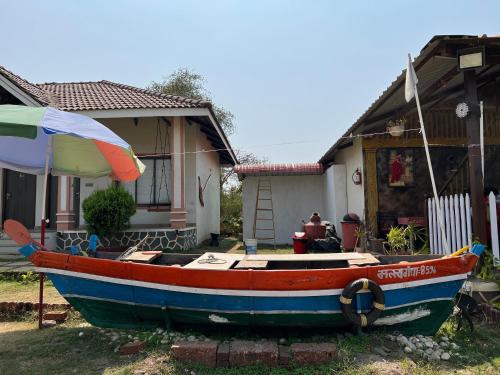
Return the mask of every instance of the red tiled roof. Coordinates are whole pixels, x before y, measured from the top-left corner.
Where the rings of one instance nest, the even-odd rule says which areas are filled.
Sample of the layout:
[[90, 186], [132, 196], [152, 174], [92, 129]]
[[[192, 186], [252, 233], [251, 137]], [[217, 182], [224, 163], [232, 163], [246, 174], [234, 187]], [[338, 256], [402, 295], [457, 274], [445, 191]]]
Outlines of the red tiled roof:
[[236, 165], [233, 170], [240, 175], [267, 175], [271, 176], [290, 175], [319, 175], [324, 172], [324, 168], [322, 164], [316, 163], [282, 163], [280, 164], [246, 164]]
[[4, 68], [0, 65], [0, 74], [31, 96], [42, 105], [52, 105], [62, 110], [71, 111], [98, 110], [133, 109], [185, 108], [206, 108], [211, 107], [210, 102], [171, 95], [167, 95], [105, 80], [92, 82], [49, 83], [33, 84]]
[[113, 82], [103, 80], [94, 82], [54, 83], [50, 83], [38, 84], [37, 86], [47, 92], [53, 93], [57, 101], [57, 108], [70, 111], [97, 110], [136, 109], [179, 108], [197, 108], [210, 107], [210, 103], [205, 101], [158, 93], [151, 91]]
[[47, 105], [50, 101], [47, 96], [47, 92], [17, 75], [8, 70], [1, 66], [0, 67], [0, 74], [6, 78], [36, 100], [42, 104]]
[[[158, 93], [148, 90], [104, 80], [92, 82], [49, 83], [33, 84], [0, 66], [0, 74], [21, 90], [29, 95], [43, 106], [50, 105], [66, 111], [109, 110], [132, 109], [175, 109], [198, 108], [208, 108], [214, 118], [211, 102], [177, 96]], [[229, 147], [229, 150], [221, 150], [220, 153], [223, 161], [234, 165], [237, 161], [224, 134], [220, 135], [213, 135], [220, 140], [211, 140], [214, 147], [219, 149]], [[216, 118], [215, 123], [205, 124], [209, 127], [213, 126], [223, 132]]]

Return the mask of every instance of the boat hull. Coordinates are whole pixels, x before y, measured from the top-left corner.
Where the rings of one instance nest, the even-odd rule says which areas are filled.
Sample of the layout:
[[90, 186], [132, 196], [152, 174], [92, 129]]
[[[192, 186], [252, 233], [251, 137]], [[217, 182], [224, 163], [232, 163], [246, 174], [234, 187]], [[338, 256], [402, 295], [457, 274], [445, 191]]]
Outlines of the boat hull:
[[[118, 302], [95, 300], [73, 297], [68, 297], [68, 302], [83, 315], [88, 322], [98, 327], [117, 328], [146, 329], [158, 327], [168, 327], [173, 323], [219, 326], [229, 324], [243, 326], [266, 327], [294, 327], [298, 328], [313, 327], [342, 328], [349, 326], [341, 313], [309, 314], [304, 313], [260, 314], [239, 314], [179, 309], [163, 309], [155, 307], [137, 305], [132, 306]], [[403, 307], [383, 312], [380, 319], [392, 319], [396, 323], [403, 316], [415, 316], [415, 319], [392, 324], [375, 325], [374, 328], [398, 331], [410, 335], [416, 334], [433, 335], [447, 318], [453, 307], [453, 302], [449, 300], [442, 300], [419, 303], [410, 307]], [[419, 317], [419, 311], [424, 315]]]
[[[341, 312], [340, 289], [257, 293], [256, 291], [240, 290], [227, 291], [180, 287], [157, 284], [138, 284], [132, 281], [114, 278], [104, 278], [94, 275], [61, 270], [39, 269], [46, 273], [60, 293], [93, 325], [105, 327], [126, 328], [148, 328], [176, 323], [211, 325], [267, 326], [276, 327], [344, 327], [350, 325]], [[374, 324], [374, 327], [396, 330], [410, 334], [417, 333], [429, 335], [434, 334], [448, 316], [453, 306], [453, 298], [463, 284], [467, 274], [459, 274], [405, 283], [401, 285], [382, 285], [386, 302], [386, 308]], [[373, 303], [371, 293], [359, 293], [355, 304], [358, 311], [368, 311]]]
[[[321, 269], [222, 270], [190, 269], [185, 267], [135, 263], [75, 256], [58, 253], [25, 249], [38, 271], [47, 274], [59, 292], [93, 325], [105, 327], [136, 328], [163, 326], [180, 323], [222, 326], [343, 327], [351, 324], [343, 317], [340, 299], [342, 291], [350, 282], [362, 278], [370, 279], [382, 288], [385, 299], [385, 308], [370, 328], [396, 330], [410, 334], [434, 334], [451, 312], [454, 298], [477, 261], [477, 256], [472, 254], [413, 262], [403, 262], [371, 266]], [[370, 310], [373, 304], [372, 293], [362, 290], [353, 301], [353, 307], [358, 313]]]

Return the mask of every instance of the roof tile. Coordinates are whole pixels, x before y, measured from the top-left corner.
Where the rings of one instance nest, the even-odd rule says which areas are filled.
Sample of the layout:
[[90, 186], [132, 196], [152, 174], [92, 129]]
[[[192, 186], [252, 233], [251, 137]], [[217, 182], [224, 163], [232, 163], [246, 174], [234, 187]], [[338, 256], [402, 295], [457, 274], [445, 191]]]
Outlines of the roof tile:
[[42, 104], [47, 104], [50, 102], [49, 98], [44, 90], [31, 83], [24, 79], [1, 66], [0, 67], [0, 74], [22, 89], [36, 100]]
[[322, 164], [318, 163], [283, 163], [279, 164], [246, 164], [236, 165], [233, 171], [241, 175], [266, 175], [270, 176], [291, 175], [319, 175], [324, 172], [324, 168]]
[[151, 91], [113, 82], [104, 80], [94, 82], [48, 83], [39, 84], [36, 86], [45, 91], [53, 94], [57, 99], [57, 107], [63, 110], [74, 111], [97, 110], [134, 109], [171, 108], [198, 108], [209, 107], [210, 103], [205, 101], [158, 93]]

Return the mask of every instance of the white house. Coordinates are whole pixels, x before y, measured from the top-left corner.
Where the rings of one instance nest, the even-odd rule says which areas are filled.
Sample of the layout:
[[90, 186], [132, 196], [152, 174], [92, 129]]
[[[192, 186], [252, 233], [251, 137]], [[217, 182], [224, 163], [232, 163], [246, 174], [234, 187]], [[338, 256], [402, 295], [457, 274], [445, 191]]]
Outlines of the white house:
[[[262, 237], [254, 234], [256, 203], [258, 182], [266, 179], [271, 182], [273, 213], [277, 243], [290, 243], [292, 234], [302, 228], [301, 220], [306, 220], [312, 212], [319, 212], [324, 220], [332, 221], [341, 235], [340, 221], [347, 212], [354, 212], [363, 220], [370, 235], [379, 238], [385, 237], [392, 226], [412, 224], [423, 229], [428, 223], [428, 199], [433, 193], [421, 131], [421, 126], [414, 101], [407, 102], [405, 98], [406, 71], [403, 71], [325, 153], [317, 163], [305, 164], [235, 166], [243, 184], [244, 238]], [[437, 192], [446, 203], [449, 198], [458, 199], [459, 194], [469, 193], [474, 196], [476, 209], [484, 209], [484, 190], [496, 191], [500, 188], [500, 63], [495, 57], [500, 53], [500, 38], [474, 35], [436, 35], [424, 47], [412, 63], [419, 81], [418, 85]], [[483, 103], [483, 134], [482, 169], [478, 167], [480, 140], [471, 144], [479, 124], [457, 115], [456, 108], [474, 89], [477, 93], [477, 99]], [[457, 68], [457, 54], [479, 46], [484, 49], [486, 58], [482, 67], [464, 71]], [[486, 238], [486, 214], [474, 215], [473, 229]], [[393, 127], [394, 121], [399, 122], [399, 130]], [[466, 71], [473, 75], [466, 80]]]
[[[272, 198], [272, 212], [259, 210], [258, 219], [273, 219], [274, 223], [274, 239], [277, 244], [291, 244], [294, 232], [303, 230], [303, 222], [307, 222], [313, 212], [318, 212], [323, 220], [331, 221], [335, 226], [338, 234], [342, 236], [340, 221], [344, 215], [349, 212], [355, 213], [362, 219], [365, 206], [364, 192], [362, 184], [355, 184], [353, 178], [357, 168], [363, 175], [363, 162], [361, 144], [357, 139], [348, 145], [337, 151], [335, 157], [335, 163], [327, 164], [315, 163], [236, 165], [235, 170], [242, 180], [243, 208], [243, 238], [271, 238], [265, 235], [272, 235], [270, 220], [268, 225], [265, 221], [255, 220], [259, 180], [261, 185], [260, 198], [265, 197], [259, 203], [259, 208], [271, 208], [265, 201]], [[273, 240], [261, 240], [262, 244]], [[270, 184], [271, 188], [270, 194], [267, 188]]]
[[[108, 81], [32, 84], [0, 66], [0, 104], [22, 104], [30, 106], [54, 106], [62, 110], [84, 114], [104, 124], [128, 142], [147, 167], [146, 172], [137, 182], [126, 184], [125, 188], [130, 191], [136, 200], [137, 212], [131, 219], [131, 230], [108, 246], [126, 246], [145, 234], [140, 232], [150, 232], [150, 248], [189, 248], [208, 238], [211, 233], [219, 233], [220, 201], [220, 166], [230, 166], [236, 164], [236, 158], [227, 139], [216, 118], [209, 102], [162, 94]], [[50, 218], [49, 227], [58, 233], [58, 247], [65, 247], [70, 244], [78, 245], [86, 241], [85, 226], [81, 204], [93, 191], [109, 186], [112, 182], [108, 177], [95, 180], [62, 176], [50, 178], [50, 196], [46, 215]], [[9, 218], [19, 220], [32, 229], [38, 228], [41, 219], [42, 177], [0, 169], [0, 223]]]

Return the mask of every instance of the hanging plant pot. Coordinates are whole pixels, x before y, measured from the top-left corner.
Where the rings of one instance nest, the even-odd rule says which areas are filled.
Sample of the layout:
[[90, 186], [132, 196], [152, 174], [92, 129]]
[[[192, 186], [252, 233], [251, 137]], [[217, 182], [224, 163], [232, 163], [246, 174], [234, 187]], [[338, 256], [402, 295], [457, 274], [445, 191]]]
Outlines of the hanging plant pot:
[[398, 137], [402, 136], [405, 130], [406, 118], [401, 118], [403, 119], [396, 120], [392, 120], [387, 123], [387, 131], [390, 135], [394, 137]]
[[400, 125], [396, 125], [394, 126], [388, 127], [387, 129], [391, 136], [395, 137], [399, 137], [403, 135], [405, 128], [404, 130], [404, 126]]

